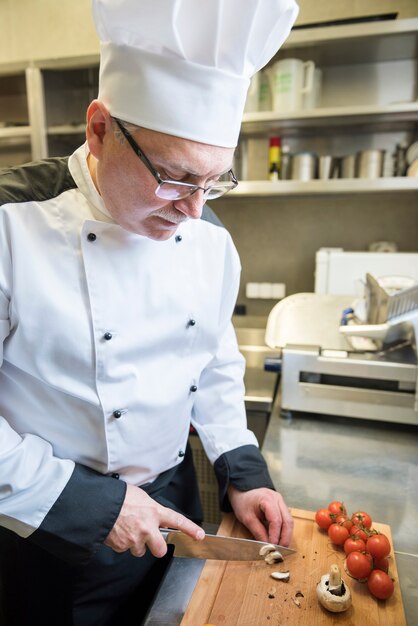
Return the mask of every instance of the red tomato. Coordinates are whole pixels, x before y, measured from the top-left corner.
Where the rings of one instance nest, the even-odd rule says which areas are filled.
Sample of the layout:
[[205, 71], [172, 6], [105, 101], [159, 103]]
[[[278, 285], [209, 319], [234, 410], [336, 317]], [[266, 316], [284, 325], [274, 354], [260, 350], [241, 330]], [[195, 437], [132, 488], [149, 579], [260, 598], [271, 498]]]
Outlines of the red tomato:
[[328, 535], [333, 543], [337, 545], [343, 545], [346, 540], [349, 536], [349, 531], [345, 528], [339, 524], [333, 523], [328, 529]]
[[378, 569], [374, 569], [369, 576], [367, 581], [368, 587], [370, 591], [373, 595], [379, 599], [384, 600], [389, 598], [393, 593], [394, 589], [394, 585], [393, 581], [390, 576], [383, 571]]
[[372, 556], [368, 553], [355, 551], [348, 554], [346, 561], [346, 566], [349, 573], [355, 578], [360, 579], [367, 578], [372, 570], [373, 564]]
[[366, 528], [371, 528], [372, 524], [372, 519], [369, 514], [363, 511], [357, 511], [352, 515], [351, 520], [355, 526], [356, 525]]
[[374, 558], [381, 559], [387, 556], [390, 552], [391, 548], [390, 543], [386, 536], [382, 534], [374, 534], [368, 538], [366, 544], [367, 550]]
[[347, 516], [347, 511], [345, 505], [340, 501], [332, 501], [328, 506], [328, 510], [332, 513], [336, 514], [337, 515], [342, 515]]
[[364, 539], [362, 540], [367, 541], [368, 537], [368, 536], [364, 529], [356, 525], [353, 525], [350, 530], [350, 534], [354, 537]]
[[344, 543], [344, 551], [346, 555], [354, 551], [358, 551], [362, 552], [366, 550], [366, 544], [364, 540], [360, 538], [356, 537], [349, 537]]
[[347, 517], [343, 515], [339, 515], [335, 518], [335, 522], [342, 526], [343, 526], [349, 530], [350, 530], [353, 525], [352, 521]]
[[316, 513], [315, 516], [315, 520], [319, 527], [323, 529], [328, 529], [329, 527], [333, 522], [334, 521], [329, 510], [324, 508], [320, 508]]
[[387, 558], [383, 558], [379, 559], [374, 558], [373, 561], [373, 565], [375, 569], [381, 570], [385, 572], [386, 573], [388, 573], [389, 567], [389, 561]]

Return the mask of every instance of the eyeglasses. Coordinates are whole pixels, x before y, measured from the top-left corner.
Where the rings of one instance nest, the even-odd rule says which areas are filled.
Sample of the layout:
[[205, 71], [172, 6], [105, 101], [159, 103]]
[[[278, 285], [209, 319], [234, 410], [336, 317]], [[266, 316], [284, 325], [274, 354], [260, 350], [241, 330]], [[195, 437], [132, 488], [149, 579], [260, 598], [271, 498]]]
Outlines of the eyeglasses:
[[207, 187], [203, 187], [196, 185], [179, 181], [163, 179], [128, 131], [118, 118], [113, 118], [122, 133], [135, 153], [148, 169], [158, 183], [155, 193], [157, 197], [167, 200], [180, 200], [192, 195], [199, 190], [203, 190], [203, 198], [211, 200], [222, 196], [234, 188], [238, 185], [238, 181], [231, 169], [220, 177], [216, 183]]

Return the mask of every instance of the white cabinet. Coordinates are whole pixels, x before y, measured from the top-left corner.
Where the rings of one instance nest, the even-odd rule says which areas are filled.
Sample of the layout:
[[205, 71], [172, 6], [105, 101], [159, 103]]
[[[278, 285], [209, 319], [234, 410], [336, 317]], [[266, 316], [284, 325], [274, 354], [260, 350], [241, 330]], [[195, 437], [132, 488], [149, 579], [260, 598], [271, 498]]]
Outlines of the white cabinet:
[[0, 68], [0, 166], [8, 166], [23, 163], [33, 159], [69, 154], [84, 141], [86, 109], [90, 101], [97, 97], [99, 56], [45, 61], [32, 64], [28, 67]]
[[318, 108], [283, 115], [272, 111], [264, 111], [244, 114], [240, 140], [240, 163], [244, 180], [230, 195], [235, 196], [330, 193], [409, 192], [418, 190], [418, 178], [387, 175], [391, 168], [389, 161], [385, 177], [373, 180], [355, 178], [351, 179], [314, 180], [303, 182], [290, 180], [274, 182], [267, 181], [268, 136], [279, 135], [292, 152], [309, 151], [321, 155], [329, 154], [339, 157], [371, 148], [384, 149], [389, 159], [397, 143], [409, 144], [418, 139], [418, 18], [294, 30], [271, 64], [282, 58], [297, 58], [305, 61], [312, 60], [322, 72], [322, 98]]
[[25, 72], [23, 68], [14, 68], [13, 70], [0, 76], [0, 166], [5, 166], [24, 162], [31, 158], [32, 153], [31, 146], [31, 129], [29, 121], [29, 116]]

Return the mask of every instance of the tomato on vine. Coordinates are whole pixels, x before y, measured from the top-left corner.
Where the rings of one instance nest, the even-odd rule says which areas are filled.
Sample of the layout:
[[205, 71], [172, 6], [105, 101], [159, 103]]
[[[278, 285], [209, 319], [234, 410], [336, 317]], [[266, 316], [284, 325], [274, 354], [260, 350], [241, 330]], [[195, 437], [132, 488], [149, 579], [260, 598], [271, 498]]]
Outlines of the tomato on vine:
[[365, 541], [367, 541], [368, 537], [368, 535], [364, 529], [356, 525], [353, 525], [350, 530], [350, 534], [351, 536], [363, 539]]
[[334, 521], [333, 517], [328, 509], [322, 508], [316, 512], [315, 516], [315, 520], [319, 527], [323, 529], [328, 529], [329, 527]]
[[343, 515], [337, 515], [335, 519], [335, 523], [337, 523], [342, 526], [343, 526], [349, 530], [350, 530], [353, 525], [352, 521], [347, 516]]
[[329, 526], [328, 531], [328, 535], [333, 543], [337, 545], [343, 545], [346, 540], [349, 536], [349, 531], [345, 527], [340, 525], [336, 523], [334, 523]]
[[374, 569], [378, 569], [384, 571], [382, 572], [388, 573], [389, 569], [389, 559], [385, 557], [384, 558], [378, 559], [374, 558], [373, 561], [373, 565]]
[[332, 501], [328, 506], [328, 510], [332, 513], [336, 515], [342, 515], [347, 516], [347, 511], [345, 506], [343, 502], [339, 501]]
[[366, 544], [367, 550], [374, 558], [381, 559], [389, 555], [391, 548], [390, 543], [388, 539], [385, 535], [380, 533], [377, 533], [370, 536], [367, 540]]
[[394, 585], [393, 581], [390, 576], [383, 571], [378, 569], [374, 569], [369, 576], [367, 581], [368, 587], [370, 591], [373, 595], [379, 599], [384, 600], [389, 598], [393, 593], [394, 589]]
[[373, 567], [373, 561], [372, 557], [369, 553], [365, 552], [354, 551], [347, 555], [346, 562], [346, 567], [348, 571], [354, 578], [361, 579], [367, 578], [371, 572]]
[[351, 516], [351, 520], [353, 523], [355, 525], [369, 529], [371, 528], [372, 524], [372, 519], [369, 514], [363, 511], [357, 511]]
[[345, 540], [343, 548], [346, 555], [354, 551], [362, 552], [366, 551], [366, 543], [362, 538], [354, 537], [350, 536]]

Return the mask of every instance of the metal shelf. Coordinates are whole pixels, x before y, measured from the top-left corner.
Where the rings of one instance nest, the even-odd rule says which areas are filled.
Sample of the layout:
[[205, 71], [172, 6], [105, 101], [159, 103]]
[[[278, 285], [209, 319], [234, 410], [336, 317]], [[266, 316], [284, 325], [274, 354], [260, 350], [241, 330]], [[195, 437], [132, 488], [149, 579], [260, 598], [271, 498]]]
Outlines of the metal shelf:
[[81, 134], [85, 134], [86, 128], [86, 123], [81, 123], [79, 124], [67, 124], [63, 125], [51, 126], [47, 128], [47, 133], [49, 136], [60, 135], [68, 135]]
[[240, 181], [238, 187], [226, 195], [225, 198], [247, 197], [323, 195], [334, 194], [343, 194], [391, 192], [418, 192], [418, 177], [389, 177], [391, 178], [367, 179], [341, 179], [301, 181], [291, 180], [273, 182], [269, 181]]
[[332, 128], [335, 132], [335, 127], [359, 127], [367, 125], [368, 132], [378, 129], [383, 130], [409, 130], [418, 125], [418, 101], [397, 103], [383, 106], [379, 105], [363, 105], [343, 107], [321, 108], [297, 112], [291, 115], [287, 114], [280, 114], [273, 111], [244, 113], [241, 129], [241, 136], [263, 134], [270, 131], [309, 129], [315, 128], [322, 131]]
[[0, 139], [18, 138], [27, 137], [31, 136], [31, 126], [8, 126], [6, 127], [0, 127]]
[[371, 63], [409, 59], [418, 57], [418, 17], [409, 19], [393, 20], [377, 22], [368, 22], [356, 24], [302, 29], [293, 30], [275, 58], [282, 58], [291, 57], [297, 52], [298, 58], [305, 60], [312, 59], [319, 65], [339, 65], [361, 63]]

